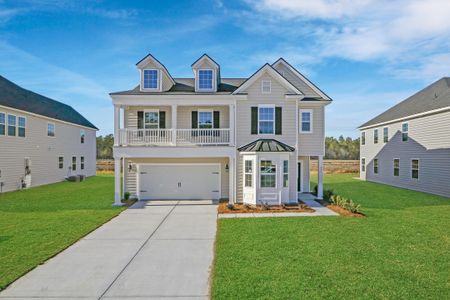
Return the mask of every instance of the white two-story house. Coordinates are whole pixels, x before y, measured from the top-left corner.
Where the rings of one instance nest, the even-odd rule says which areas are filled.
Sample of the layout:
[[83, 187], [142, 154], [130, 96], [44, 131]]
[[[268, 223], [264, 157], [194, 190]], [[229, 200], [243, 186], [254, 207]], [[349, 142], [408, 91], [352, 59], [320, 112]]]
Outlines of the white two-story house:
[[332, 102], [329, 97], [282, 58], [271, 64], [265, 64], [248, 78], [222, 78], [219, 64], [205, 53], [191, 65], [194, 78], [173, 78], [164, 65], [150, 54], [137, 63], [139, 74], [139, 83], [134, 89], [110, 94], [115, 108], [115, 143], [114, 148], [115, 170], [115, 204], [120, 206], [123, 193], [127, 192], [141, 200], [156, 199], [228, 199], [229, 203], [243, 202], [253, 204], [265, 203], [274, 204], [298, 202], [298, 193], [310, 192], [310, 159], [317, 157], [319, 162], [318, 175], [318, 198], [322, 197], [325, 106]]

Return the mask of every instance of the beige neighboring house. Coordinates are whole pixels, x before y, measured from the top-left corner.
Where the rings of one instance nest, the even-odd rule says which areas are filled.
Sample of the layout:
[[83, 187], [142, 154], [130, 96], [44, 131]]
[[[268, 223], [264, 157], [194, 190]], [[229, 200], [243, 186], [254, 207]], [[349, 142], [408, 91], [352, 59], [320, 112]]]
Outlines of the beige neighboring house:
[[61, 181], [71, 175], [77, 175], [94, 176], [96, 171], [96, 134], [97, 128], [71, 107], [67, 105], [22, 88], [0, 76], [0, 192], [6, 192]]
[[446, 77], [437, 81], [369, 121], [359, 127], [361, 134], [360, 147], [361, 179], [444, 196], [450, 197], [450, 78]]
[[[222, 78], [219, 64], [205, 53], [191, 65], [194, 78], [173, 78], [164, 65], [150, 54], [137, 63], [139, 74], [139, 83], [134, 89], [110, 94], [115, 108], [115, 143], [114, 147], [115, 169], [115, 204], [119, 205], [125, 191], [141, 200], [154, 199], [226, 199], [230, 202], [261, 203], [275, 204], [297, 202], [299, 193], [310, 193], [310, 158], [317, 157], [319, 162], [318, 183], [318, 197], [322, 197], [322, 187], [325, 128], [325, 106], [332, 102], [329, 97], [282, 58], [271, 64], [265, 64], [248, 78]], [[123, 189], [121, 187], [121, 164], [124, 171]]]

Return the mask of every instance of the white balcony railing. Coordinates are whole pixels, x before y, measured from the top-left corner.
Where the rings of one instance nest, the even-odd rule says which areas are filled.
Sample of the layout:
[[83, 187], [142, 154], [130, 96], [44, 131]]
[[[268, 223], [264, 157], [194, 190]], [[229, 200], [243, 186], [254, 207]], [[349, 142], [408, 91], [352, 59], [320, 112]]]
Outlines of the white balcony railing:
[[225, 129], [219, 128], [221, 129], [120, 129], [119, 134], [119, 141], [121, 146], [141, 146], [164, 145], [229, 145], [230, 143], [230, 129]]

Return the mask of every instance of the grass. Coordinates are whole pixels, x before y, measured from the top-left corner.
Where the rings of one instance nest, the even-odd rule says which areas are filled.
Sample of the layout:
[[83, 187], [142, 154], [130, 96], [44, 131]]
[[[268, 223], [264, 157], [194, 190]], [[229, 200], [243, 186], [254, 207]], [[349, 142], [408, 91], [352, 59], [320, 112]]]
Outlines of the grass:
[[218, 224], [218, 232], [212, 290], [213, 299], [421, 299], [450, 299], [450, 237], [449, 233], [450, 199], [446, 198], [353, 179], [354, 174], [325, 175], [325, 188], [332, 188], [339, 194], [348, 197], [361, 204], [366, 218], [336, 217], [236, 219], [221, 219]]
[[80, 183], [63, 182], [37, 187], [27, 190], [5, 193], [0, 195], [0, 290], [19, 277], [64, 249], [85, 235], [121, 212], [122, 208], [113, 207], [113, 177], [104, 175], [90, 178]]

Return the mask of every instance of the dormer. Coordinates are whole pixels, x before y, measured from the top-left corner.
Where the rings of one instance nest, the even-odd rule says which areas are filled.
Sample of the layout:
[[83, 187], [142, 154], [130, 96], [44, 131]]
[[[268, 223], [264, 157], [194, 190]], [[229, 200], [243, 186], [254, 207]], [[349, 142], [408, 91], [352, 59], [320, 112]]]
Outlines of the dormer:
[[192, 64], [192, 68], [194, 73], [195, 81], [195, 92], [217, 92], [220, 81], [220, 66], [211, 58], [206, 54], [204, 54]]
[[163, 64], [161, 63], [155, 58], [150, 54], [149, 54], [136, 64], [136, 65], [140, 73], [140, 91], [145, 92], [162, 92], [170, 90], [175, 83], [173, 78]]

